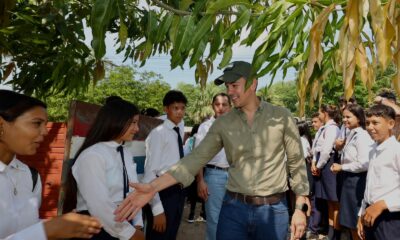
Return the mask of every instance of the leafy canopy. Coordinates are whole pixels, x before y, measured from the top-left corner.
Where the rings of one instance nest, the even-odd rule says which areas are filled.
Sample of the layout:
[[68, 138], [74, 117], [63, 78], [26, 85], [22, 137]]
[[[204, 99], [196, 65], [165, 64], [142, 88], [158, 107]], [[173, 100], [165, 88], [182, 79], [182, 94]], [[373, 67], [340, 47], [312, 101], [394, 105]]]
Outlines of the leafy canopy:
[[[0, 70], [3, 80], [14, 70], [14, 75], [11, 82], [15, 88], [40, 95], [62, 92], [85, 91], [92, 80], [96, 82], [104, 77], [105, 33], [119, 33], [116, 40], [117, 52], [123, 53], [126, 59], [133, 59], [145, 65], [147, 59], [156, 54], [166, 54], [171, 56], [171, 68], [182, 67], [187, 63], [196, 69], [195, 78], [204, 87], [206, 83], [208, 74], [214, 70], [215, 64], [220, 68], [230, 63], [236, 44], [257, 47], [252, 60], [255, 75], [259, 77], [269, 74], [273, 79], [278, 71], [282, 71], [284, 77], [290, 68], [298, 72], [297, 87], [300, 115], [304, 114], [305, 101], [316, 101], [322, 99], [322, 87], [324, 82], [333, 82], [342, 78], [342, 90], [347, 98], [353, 94], [356, 81], [361, 81], [368, 89], [372, 88], [377, 72], [385, 69], [392, 63], [397, 67], [391, 83], [400, 94], [400, 9], [396, 4], [397, 0], [217, 0], [149, 0], [145, 1], [129, 0], [1, 0], [0, 5]], [[92, 31], [91, 49], [84, 44], [84, 22]], [[222, 60], [216, 64], [216, 57], [223, 54]]]

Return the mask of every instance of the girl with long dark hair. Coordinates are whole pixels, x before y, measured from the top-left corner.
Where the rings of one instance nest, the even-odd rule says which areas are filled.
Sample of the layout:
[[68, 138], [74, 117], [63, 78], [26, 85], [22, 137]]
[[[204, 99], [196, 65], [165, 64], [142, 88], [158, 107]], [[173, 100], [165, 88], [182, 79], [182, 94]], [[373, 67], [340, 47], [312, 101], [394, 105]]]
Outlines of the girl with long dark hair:
[[89, 238], [94, 234], [99, 232], [101, 225], [95, 218], [74, 213], [70, 213], [63, 215], [44, 221], [40, 221], [38, 211], [40, 206], [42, 190], [42, 186], [39, 173], [19, 160], [17, 156], [23, 155], [28, 156], [35, 155], [40, 145], [44, 140], [48, 132], [46, 127], [47, 119], [46, 104], [39, 100], [22, 94], [7, 90], [0, 90], [0, 206], [0, 239], [31, 239], [40, 240], [77, 237], [84, 238]]
[[132, 160], [133, 158], [130, 152], [125, 148], [125, 143], [131, 141], [134, 135], [138, 132], [139, 110], [136, 106], [120, 98], [113, 97], [108, 100], [104, 106], [100, 109], [92, 126], [89, 131], [83, 144], [77, 153], [72, 165], [67, 182], [67, 194], [64, 205], [64, 211], [69, 211], [75, 208], [78, 212], [98, 217], [103, 225], [103, 230], [91, 239], [144, 239], [143, 232], [139, 229], [143, 226], [141, 213], [134, 219], [133, 224], [127, 221], [121, 222], [114, 221], [114, 212], [120, 202], [126, 197], [129, 192], [129, 182], [137, 182], [136, 166]]
[[[316, 138], [315, 154], [313, 157], [311, 170], [313, 175], [316, 176], [314, 180], [315, 182], [315, 197], [327, 201], [328, 207], [328, 219], [329, 227], [328, 238], [333, 240], [336, 239], [340, 239], [340, 226], [338, 221], [339, 201], [337, 190], [337, 180], [336, 175], [329, 170], [333, 163], [337, 163], [339, 161], [337, 152], [334, 148], [335, 142], [341, 132], [338, 127], [339, 117], [340, 115], [337, 107], [333, 105], [322, 105], [319, 110], [319, 118], [323, 121], [324, 125]], [[319, 208], [317, 203], [317, 208]]]
[[341, 159], [341, 163], [334, 163], [331, 167], [331, 171], [335, 173], [342, 172], [342, 185], [339, 190], [341, 192], [340, 197], [340, 202], [339, 221], [341, 225], [350, 228], [353, 240], [359, 239], [357, 232], [357, 227], [358, 213], [360, 209], [365, 190], [366, 178], [369, 162], [369, 153], [374, 142], [368, 133], [365, 129], [365, 114], [363, 108], [358, 105], [353, 104], [345, 106], [343, 113], [343, 122], [346, 128], [350, 129], [350, 133], [346, 136], [345, 144], [342, 150]]

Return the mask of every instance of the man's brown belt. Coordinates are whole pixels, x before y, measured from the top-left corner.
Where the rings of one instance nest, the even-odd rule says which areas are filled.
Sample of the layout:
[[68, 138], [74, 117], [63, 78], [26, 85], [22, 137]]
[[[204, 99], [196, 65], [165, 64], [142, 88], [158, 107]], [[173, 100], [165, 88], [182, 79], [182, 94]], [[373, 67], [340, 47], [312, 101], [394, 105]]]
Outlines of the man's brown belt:
[[283, 199], [285, 195], [283, 194], [285, 193], [279, 193], [266, 196], [253, 196], [245, 195], [240, 193], [234, 192], [227, 190], [227, 193], [233, 198], [242, 202], [246, 204], [257, 205], [272, 205], [277, 203]]

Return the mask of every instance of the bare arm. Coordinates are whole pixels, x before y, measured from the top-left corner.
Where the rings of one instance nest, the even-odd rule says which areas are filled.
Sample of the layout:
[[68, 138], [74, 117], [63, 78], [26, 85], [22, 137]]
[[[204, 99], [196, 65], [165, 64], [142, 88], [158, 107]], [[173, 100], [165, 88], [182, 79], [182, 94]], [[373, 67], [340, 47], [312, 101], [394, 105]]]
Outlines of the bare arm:
[[142, 207], [152, 199], [156, 193], [164, 189], [177, 183], [176, 179], [175, 179], [168, 173], [166, 173], [155, 179], [149, 183], [144, 184], [138, 183], [130, 183], [130, 186], [136, 190], [128, 195], [124, 201], [120, 204], [114, 213], [115, 215], [115, 220], [121, 222], [125, 220], [129, 220], [133, 219], [136, 214], [140, 211]]

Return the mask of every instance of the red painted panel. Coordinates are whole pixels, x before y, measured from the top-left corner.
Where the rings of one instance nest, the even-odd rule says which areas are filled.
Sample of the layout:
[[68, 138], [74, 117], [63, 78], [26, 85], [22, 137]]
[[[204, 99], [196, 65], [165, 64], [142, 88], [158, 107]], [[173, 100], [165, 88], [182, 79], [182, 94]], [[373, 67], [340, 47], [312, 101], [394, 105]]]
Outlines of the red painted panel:
[[40, 210], [40, 218], [48, 218], [57, 216], [57, 211], [62, 169], [65, 149], [66, 124], [62, 123], [48, 123], [47, 127], [49, 132], [44, 141], [39, 148], [37, 154], [33, 156], [18, 156], [22, 161], [38, 170], [41, 177], [43, 190], [42, 193], [42, 204]]

